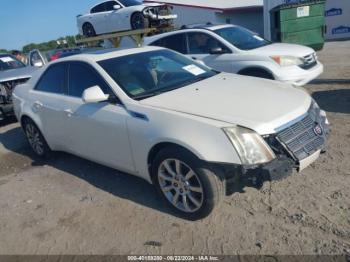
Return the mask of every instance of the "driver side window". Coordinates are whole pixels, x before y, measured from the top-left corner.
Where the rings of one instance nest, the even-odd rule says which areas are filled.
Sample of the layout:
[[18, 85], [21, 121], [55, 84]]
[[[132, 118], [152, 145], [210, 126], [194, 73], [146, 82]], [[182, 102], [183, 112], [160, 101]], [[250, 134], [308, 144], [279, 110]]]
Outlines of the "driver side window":
[[116, 10], [114, 8], [115, 5], [120, 5], [118, 2], [114, 1], [107, 1], [109, 2], [105, 2], [105, 5], [106, 11], [112, 11]]
[[85, 90], [96, 85], [100, 87], [105, 94], [111, 94], [111, 90], [98, 74], [92, 69], [87, 65], [83, 63], [71, 63], [69, 66], [69, 78], [68, 95], [71, 96], [80, 98]]
[[217, 48], [221, 48], [223, 51], [228, 52], [228, 48], [227, 48], [220, 42], [211, 36], [205, 33], [197, 32], [193, 32], [195, 33], [189, 33], [188, 36], [188, 40], [189, 50], [190, 54], [210, 54], [212, 49]]
[[93, 14], [94, 13], [98, 13], [105, 12], [105, 3], [102, 3], [98, 5], [91, 9], [91, 13]]

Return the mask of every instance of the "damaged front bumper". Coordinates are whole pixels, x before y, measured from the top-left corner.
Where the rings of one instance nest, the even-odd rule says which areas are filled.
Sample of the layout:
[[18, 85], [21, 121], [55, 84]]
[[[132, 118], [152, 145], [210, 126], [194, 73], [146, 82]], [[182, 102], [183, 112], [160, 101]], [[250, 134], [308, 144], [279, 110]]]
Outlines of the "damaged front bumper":
[[143, 15], [151, 20], [156, 21], [165, 21], [177, 19], [178, 16], [175, 14], [171, 14], [170, 9], [170, 7], [166, 6], [161, 6], [157, 7], [148, 7], [143, 10]]
[[260, 165], [248, 166], [244, 165], [222, 164], [214, 164], [215, 168], [221, 170], [225, 177], [226, 189], [228, 195], [237, 192], [243, 192], [244, 187], [251, 187], [260, 189], [266, 181], [274, 181], [281, 180], [293, 174], [293, 170], [294, 170], [296, 166], [293, 160], [286, 156], [281, 156], [268, 163]]

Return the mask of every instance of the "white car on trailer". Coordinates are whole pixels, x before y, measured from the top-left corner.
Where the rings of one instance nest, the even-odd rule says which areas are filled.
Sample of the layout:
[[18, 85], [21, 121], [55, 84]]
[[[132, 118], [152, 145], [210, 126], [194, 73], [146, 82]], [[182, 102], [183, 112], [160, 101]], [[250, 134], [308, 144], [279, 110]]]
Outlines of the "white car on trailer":
[[156, 27], [165, 26], [171, 24], [173, 20], [177, 18], [177, 15], [171, 14], [171, 7], [165, 4], [153, 3], [143, 4], [136, 0], [114, 0], [110, 1], [106, 1], [98, 4], [91, 9], [88, 14], [77, 16], [77, 24], [80, 34], [81, 34], [87, 37], [92, 37], [97, 35], [130, 30], [142, 29], [150, 27]]

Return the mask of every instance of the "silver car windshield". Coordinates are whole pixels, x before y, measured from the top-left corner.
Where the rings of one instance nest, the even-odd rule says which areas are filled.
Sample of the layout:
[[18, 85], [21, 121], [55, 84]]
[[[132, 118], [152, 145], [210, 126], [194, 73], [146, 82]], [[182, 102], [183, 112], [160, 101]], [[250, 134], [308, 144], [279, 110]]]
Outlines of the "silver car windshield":
[[207, 67], [170, 50], [159, 50], [129, 55], [110, 59], [98, 62], [98, 63], [113, 79], [131, 98], [139, 100], [154, 96], [180, 88], [216, 75], [217, 73]]
[[0, 71], [4, 71], [8, 70], [21, 68], [25, 67], [25, 64], [24, 64], [11, 55], [0, 55]]
[[233, 26], [235, 27], [228, 27], [216, 30], [214, 32], [239, 49], [244, 50], [250, 50], [271, 44], [272, 43], [267, 40], [266, 40], [258, 35], [244, 28], [237, 26]]

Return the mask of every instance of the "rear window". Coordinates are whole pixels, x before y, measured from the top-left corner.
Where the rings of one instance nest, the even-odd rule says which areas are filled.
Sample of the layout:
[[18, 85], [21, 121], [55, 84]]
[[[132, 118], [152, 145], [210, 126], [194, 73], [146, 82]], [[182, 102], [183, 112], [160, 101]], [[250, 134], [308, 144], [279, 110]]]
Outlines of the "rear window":
[[158, 46], [170, 49], [178, 52], [183, 54], [187, 54], [186, 39], [186, 35], [184, 34], [176, 34], [166, 37], [162, 38], [152, 43], [151, 45], [156, 46]]
[[39, 81], [34, 90], [51, 93], [64, 94], [65, 92], [66, 67], [66, 65], [64, 64], [58, 64], [56, 65], [50, 66], [45, 72]]

